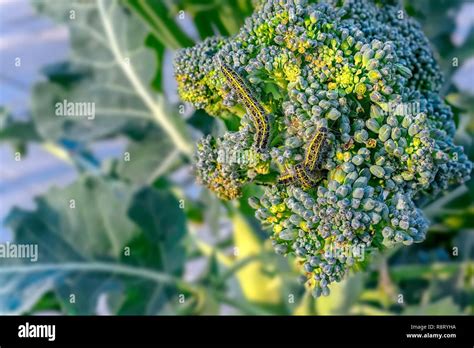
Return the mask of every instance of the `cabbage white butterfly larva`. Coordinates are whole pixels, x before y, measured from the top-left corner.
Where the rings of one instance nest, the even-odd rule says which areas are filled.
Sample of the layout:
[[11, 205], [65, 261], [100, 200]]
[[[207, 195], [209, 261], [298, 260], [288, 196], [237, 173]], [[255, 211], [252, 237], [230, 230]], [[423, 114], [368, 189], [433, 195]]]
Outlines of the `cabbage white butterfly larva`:
[[240, 75], [235, 71], [223, 62], [219, 61], [222, 72], [229, 86], [234, 90], [246, 109], [254, 125], [256, 132], [254, 139], [256, 148], [259, 153], [265, 151], [268, 145], [270, 128], [268, 115], [262, 106], [252, 93]]
[[327, 138], [328, 133], [328, 129], [325, 127], [321, 127], [316, 133], [310, 142], [306, 150], [304, 165], [308, 170], [312, 172], [316, 170], [317, 165], [321, 158], [321, 153]]
[[302, 163], [298, 163], [291, 169], [283, 174], [278, 178], [278, 182], [285, 185], [289, 184], [298, 185], [306, 189], [314, 187], [317, 182], [322, 178], [322, 173], [319, 171], [309, 171]]

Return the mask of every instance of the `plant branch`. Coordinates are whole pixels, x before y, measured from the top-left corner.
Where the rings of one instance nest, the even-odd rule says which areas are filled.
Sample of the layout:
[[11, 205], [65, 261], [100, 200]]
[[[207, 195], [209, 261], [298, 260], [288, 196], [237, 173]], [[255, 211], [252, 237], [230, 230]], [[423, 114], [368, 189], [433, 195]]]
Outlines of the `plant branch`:
[[120, 274], [128, 276], [142, 278], [153, 281], [158, 283], [171, 284], [178, 286], [179, 288], [195, 292], [195, 289], [189, 284], [176, 277], [160, 272], [154, 270], [107, 262], [66, 262], [59, 264], [40, 264], [4, 266], [0, 268], [0, 274], [7, 274], [12, 273], [17, 274], [26, 273], [49, 272], [92, 272], [105, 273]]

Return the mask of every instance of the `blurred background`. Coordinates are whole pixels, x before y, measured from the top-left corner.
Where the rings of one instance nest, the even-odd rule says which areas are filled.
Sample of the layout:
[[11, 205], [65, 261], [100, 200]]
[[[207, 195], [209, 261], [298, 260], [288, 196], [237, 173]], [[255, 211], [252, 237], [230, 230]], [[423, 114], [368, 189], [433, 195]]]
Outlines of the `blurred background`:
[[[426, 241], [418, 245], [391, 250], [374, 258], [366, 271], [352, 275], [345, 281], [334, 286], [330, 297], [313, 300], [296, 281], [294, 261], [274, 254], [268, 240], [245, 202], [252, 188], [237, 205], [225, 205], [195, 183], [191, 168], [190, 155], [194, 140], [205, 134], [221, 132], [225, 125], [201, 112], [179, 102], [173, 75], [172, 61], [175, 50], [186, 47], [215, 34], [228, 35], [234, 34], [252, 10], [252, 0], [205, 1], [199, 0], [126, 0], [48, 1], [0, 0], [0, 242], [33, 243], [39, 245], [39, 261], [33, 265], [27, 260], [0, 260], [0, 314], [38, 313], [91, 314], [363, 314], [474, 314], [474, 182], [457, 188], [424, 209], [433, 223]], [[443, 93], [455, 112], [458, 129], [456, 139], [474, 161], [474, 3], [469, 1], [404, 1], [406, 12], [417, 18], [433, 45], [446, 78]], [[55, 103], [65, 100], [94, 103], [96, 116], [93, 120], [55, 117]], [[178, 148], [165, 137], [161, 128], [175, 126], [184, 143]]]

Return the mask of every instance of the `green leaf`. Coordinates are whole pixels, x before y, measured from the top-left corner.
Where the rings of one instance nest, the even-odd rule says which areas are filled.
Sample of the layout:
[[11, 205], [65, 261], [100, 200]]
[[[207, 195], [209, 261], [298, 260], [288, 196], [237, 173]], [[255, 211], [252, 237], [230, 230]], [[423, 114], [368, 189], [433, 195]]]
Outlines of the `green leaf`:
[[224, 1], [219, 3], [219, 5], [217, 9], [218, 19], [217, 25], [225, 28], [225, 32], [221, 28], [220, 30], [222, 34], [233, 35], [237, 33], [240, 28], [244, 23], [244, 14], [240, 10], [235, 1]]
[[240, 27], [244, 24], [244, 19], [251, 14], [252, 10], [251, 2], [247, 0], [215, 1], [199, 0], [181, 0], [181, 8], [192, 16], [201, 39], [214, 35], [216, 30], [220, 35], [227, 36], [236, 33]]
[[217, 5], [215, 1], [203, 0], [181, 0], [182, 5], [183, 9], [184, 9], [192, 14], [203, 13], [205, 13], [214, 10], [217, 6]]
[[[109, 308], [114, 313], [155, 313], [168, 310], [165, 306], [175, 286], [182, 282], [174, 275], [180, 275], [183, 267], [183, 252], [180, 242], [186, 230], [184, 225], [182, 212], [178, 209], [176, 200], [169, 193], [150, 190], [143, 191], [134, 196], [132, 188], [118, 181], [96, 177], [82, 177], [75, 183], [63, 189], [53, 188], [46, 194], [36, 199], [37, 207], [35, 211], [13, 210], [7, 218], [8, 226], [14, 233], [14, 244], [37, 244], [38, 256], [36, 263], [26, 259], [0, 259], [0, 285], [9, 291], [0, 291], [0, 314], [23, 313], [30, 310], [45, 293], [54, 292], [64, 311], [73, 314], [95, 314], [99, 298], [105, 298]], [[135, 289], [141, 289], [140, 297], [133, 299], [132, 294]], [[127, 214], [130, 205], [130, 219]]]
[[31, 310], [31, 314], [35, 314], [42, 311], [49, 311], [53, 310], [58, 312], [61, 311], [61, 306], [54, 292], [48, 292], [39, 300]]
[[277, 84], [269, 82], [264, 84], [264, 89], [265, 93], [270, 94], [272, 94], [273, 98], [273, 99], [277, 100], [282, 98], [283, 96], [279, 89]]
[[124, 154], [124, 157], [119, 159], [116, 171], [119, 176], [130, 182], [138, 184], [150, 184], [160, 177], [164, 175], [181, 163], [179, 153], [168, 138], [163, 135], [163, 132], [154, 126], [145, 133], [143, 138], [135, 140], [131, 140]]
[[129, 212], [130, 217], [140, 228], [151, 243], [159, 248], [159, 254], [154, 256], [154, 258], [158, 256], [160, 264], [159, 268], [165, 270], [169, 273], [180, 274], [183, 268], [185, 257], [185, 252], [182, 240], [186, 233], [187, 229], [183, 210], [179, 206], [179, 202], [169, 191], [150, 189], [145, 188], [136, 194], [133, 199]]
[[[134, 196], [128, 213], [130, 217], [140, 228], [142, 233], [138, 239], [134, 241], [136, 247], [131, 247], [132, 251], [138, 248], [139, 252], [132, 256], [130, 262], [139, 266], [145, 264], [165, 274], [175, 276], [182, 276], [186, 255], [183, 240], [187, 230], [183, 210], [179, 208], [179, 202], [169, 191], [144, 188]], [[119, 314], [130, 314], [134, 313], [155, 314], [160, 311], [168, 313], [175, 313], [177, 308], [169, 303], [178, 303], [178, 292], [176, 287], [164, 284], [145, 283], [138, 281], [135, 287], [138, 297], [125, 303], [120, 310]], [[188, 289], [183, 286], [180, 292]]]
[[196, 27], [200, 37], [202, 40], [206, 38], [214, 35], [214, 29], [207, 13], [203, 12], [200, 12], [195, 15], [194, 20]]
[[71, 62], [67, 61], [65, 62], [56, 63], [45, 66], [41, 69], [42, 73], [47, 76], [48, 80], [62, 86], [67, 87], [71, 87], [75, 84], [79, 82], [86, 77], [90, 77], [91, 73], [90, 69], [83, 67], [74, 66]]
[[169, 10], [165, 4], [160, 0], [124, 0], [125, 4], [143, 18], [156, 39], [163, 43], [163, 45], [173, 49], [177, 49], [184, 47], [192, 46], [194, 42], [186, 34], [177, 24], [171, 15]]
[[149, 34], [145, 40], [145, 45], [151, 49], [155, 52], [155, 58], [157, 63], [157, 67], [153, 81], [152, 86], [156, 91], [163, 92], [162, 79], [162, 67], [164, 59], [165, 50], [165, 46], [153, 35]]
[[40, 136], [37, 132], [34, 123], [30, 121], [18, 121], [14, 120], [12, 116], [8, 112], [4, 107], [0, 107], [0, 142], [9, 142], [17, 152], [18, 150], [21, 154], [26, 152], [26, 144], [29, 142], [37, 142], [41, 140]]
[[[117, 98], [100, 93], [95, 81], [89, 80], [78, 86], [72, 90], [65, 89], [59, 85], [48, 82], [40, 82], [33, 87], [32, 96], [32, 103], [31, 110], [33, 119], [42, 137], [50, 141], [55, 142], [65, 139], [81, 142], [90, 142], [99, 139], [108, 137], [119, 132], [123, 129], [128, 126], [130, 116], [121, 112], [127, 109], [125, 105], [119, 106]], [[64, 102], [79, 103], [84, 106], [89, 105], [94, 105], [94, 114], [88, 114], [91, 116], [56, 116], [56, 105], [80, 105], [78, 104], [64, 104]], [[98, 93], [90, 96], [89, 92], [94, 90]], [[140, 111], [135, 109], [137, 113], [146, 112], [144, 109]], [[127, 104], [127, 101], [123, 100], [121, 101]], [[94, 103], [92, 104], [82, 104], [83, 103]]]
[[210, 134], [211, 134], [213, 128], [215, 124], [215, 118], [208, 115], [204, 110], [200, 109], [197, 109], [189, 119], [187, 119], [187, 123], [188, 123], [205, 134], [205, 135]]
[[[171, 139], [179, 150], [187, 154], [192, 154], [191, 138], [187, 133], [184, 121], [170, 115], [164, 99], [151, 90], [151, 84], [156, 81], [157, 72], [161, 69], [152, 51], [144, 45], [149, 32], [140, 19], [132, 15], [116, 1], [95, 0], [85, 3], [79, 0], [66, 2], [54, 2], [35, 0], [34, 4], [40, 12], [68, 26], [70, 32], [71, 48], [70, 64], [64, 74], [71, 74], [70, 70], [79, 71], [87, 70], [89, 75], [70, 85], [59, 84], [57, 78], [37, 85], [33, 90], [32, 113], [39, 132], [44, 138], [54, 141], [64, 138], [87, 142], [113, 135], [134, 123], [142, 124], [152, 121], [156, 122]], [[59, 116], [59, 103], [67, 102], [93, 107], [94, 115], [73, 113], [73, 116]]]

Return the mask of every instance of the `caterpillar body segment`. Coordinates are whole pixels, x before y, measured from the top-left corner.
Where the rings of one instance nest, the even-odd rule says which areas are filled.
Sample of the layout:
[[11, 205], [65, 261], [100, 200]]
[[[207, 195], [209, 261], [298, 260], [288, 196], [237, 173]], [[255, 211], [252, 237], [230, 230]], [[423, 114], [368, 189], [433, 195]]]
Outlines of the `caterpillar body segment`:
[[297, 180], [297, 178], [293, 170], [290, 170], [280, 175], [278, 179], [278, 183], [280, 184], [287, 185], [294, 184]]
[[254, 96], [240, 75], [235, 71], [223, 62], [219, 62], [223, 74], [230, 88], [235, 92], [247, 111], [247, 112], [253, 123], [256, 131], [254, 138], [255, 147], [258, 152], [263, 152], [267, 149], [269, 140], [270, 130], [269, 116], [261, 104]]
[[304, 166], [311, 172], [316, 171], [321, 159], [329, 132], [326, 127], [320, 127], [314, 136], [310, 141], [306, 149], [305, 157], [304, 162]]
[[316, 185], [318, 181], [322, 178], [322, 175], [320, 171], [311, 171], [305, 166], [299, 163], [295, 167], [296, 176], [297, 176], [299, 184], [304, 188], [310, 188]]
[[299, 163], [293, 168], [281, 175], [278, 179], [278, 183], [285, 185], [291, 184], [292, 185], [297, 185], [302, 187], [306, 189], [313, 187], [321, 180], [323, 176], [320, 171], [310, 171], [301, 163]]
[[264, 114], [264, 120], [262, 123], [260, 119], [253, 119], [252, 117], [252, 120], [256, 129], [256, 133], [254, 137], [254, 139], [256, 151], [261, 153], [265, 151], [268, 147], [270, 135], [269, 123], [269, 119], [267, 114]]

